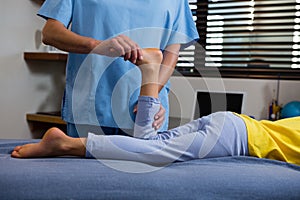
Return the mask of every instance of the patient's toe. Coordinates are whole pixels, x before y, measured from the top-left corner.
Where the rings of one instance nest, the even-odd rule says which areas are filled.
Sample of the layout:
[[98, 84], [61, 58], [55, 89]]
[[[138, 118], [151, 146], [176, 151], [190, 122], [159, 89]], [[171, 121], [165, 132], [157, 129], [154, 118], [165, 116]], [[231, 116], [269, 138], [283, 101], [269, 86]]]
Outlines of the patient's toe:
[[21, 146], [16, 146], [14, 149], [14, 151], [19, 151], [21, 148]]
[[12, 157], [20, 158], [21, 157], [18, 151], [16, 150], [14, 150], [11, 154]]

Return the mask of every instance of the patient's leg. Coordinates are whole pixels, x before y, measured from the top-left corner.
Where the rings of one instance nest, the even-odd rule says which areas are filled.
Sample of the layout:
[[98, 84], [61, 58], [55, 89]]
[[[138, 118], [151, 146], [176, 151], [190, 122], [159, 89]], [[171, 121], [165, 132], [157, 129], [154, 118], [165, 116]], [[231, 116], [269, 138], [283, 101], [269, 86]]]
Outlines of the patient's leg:
[[138, 111], [136, 117], [134, 128], [134, 138], [142, 138], [146, 139], [154, 136], [158, 133], [152, 125], [154, 120], [154, 116], [157, 114], [160, 109], [160, 102], [158, 98], [158, 92], [159, 88], [158, 81], [160, 67], [162, 60], [162, 52], [158, 49], [145, 49], [143, 55], [144, 58], [143, 61], [138, 61], [137, 64], [141, 71], [142, 76], [142, 80], [140, 94], [138, 101]]
[[100, 159], [112, 159], [132, 161], [142, 162], [153, 165], [157, 165], [159, 166], [169, 164], [175, 161], [185, 161], [193, 159], [231, 156], [248, 155], [247, 144], [247, 134], [245, 125], [243, 120], [234, 114], [229, 112], [219, 112], [196, 120], [176, 129], [160, 133], [156, 136], [147, 140], [121, 136], [108, 136], [89, 134], [86, 147], [87, 149], [87, 157], [94, 157]]

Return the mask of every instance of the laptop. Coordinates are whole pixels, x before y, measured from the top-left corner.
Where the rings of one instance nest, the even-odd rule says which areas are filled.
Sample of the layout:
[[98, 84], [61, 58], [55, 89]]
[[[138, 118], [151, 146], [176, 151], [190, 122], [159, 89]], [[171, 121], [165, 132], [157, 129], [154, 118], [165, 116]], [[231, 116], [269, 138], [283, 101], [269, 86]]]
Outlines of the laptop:
[[197, 90], [195, 93], [194, 102], [194, 106], [193, 110], [194, 112], [192, 118], [194, 119], [211, 114], [212, 113], [220, 111], [230, 111], [235, 112], [240, 114], [243, 113], [244, 103], [245, 93], [243, 92], [229, 92], [221, 91], [223, 92], [213, 91], [205, 91]]

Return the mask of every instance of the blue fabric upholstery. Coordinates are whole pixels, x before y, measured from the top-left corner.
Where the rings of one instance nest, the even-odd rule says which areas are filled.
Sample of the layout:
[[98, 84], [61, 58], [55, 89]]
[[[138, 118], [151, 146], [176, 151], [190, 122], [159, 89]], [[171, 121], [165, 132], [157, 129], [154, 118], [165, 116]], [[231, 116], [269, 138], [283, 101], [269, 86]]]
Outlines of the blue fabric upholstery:
[[16, 145], [32, 142], [37, 140], [22, 141], [18, 140], [0, 140], [0, 195], [1, 199], [110, 199], [183, 199], [300, 199], [300, 166], [289, 164], [282, 162], [250, 157], [228, 157], [211, 159], [195, 160], [184, 162], [179, 162], [149, 173], [131, 173], [123, 172], [113, 169], [94, 159], [84, 159], [72, 157], [25, 159], [19, 159], [11, 158], [10, 153]]

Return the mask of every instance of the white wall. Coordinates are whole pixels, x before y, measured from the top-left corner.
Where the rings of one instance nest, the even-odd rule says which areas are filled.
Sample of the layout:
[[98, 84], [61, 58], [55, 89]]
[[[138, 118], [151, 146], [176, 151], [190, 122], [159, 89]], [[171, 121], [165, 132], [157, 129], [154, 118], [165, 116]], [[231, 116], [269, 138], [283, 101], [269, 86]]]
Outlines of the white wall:
[[39, 5], [30, 0], [1, 0], [0, 13], [0, 28], [0, 88], [0, 139], [11, 138], [24, 139], [32, 137], [25, 118], [26, 113], [55, 110], [59, 109], [60, 105], [61, 91], [60, 86], [62, 81], [63, 67], [60, 63], [55, 63], [46, 67], [43, 62], [35, 63], [28, 63], [23, 60], [23, 51], [34, 51], [44, 49], [44, 47], [35, 42], [35, 34], [37, 30], [41, 30], [45, 21], [36, 16]]
[[[196, 78], [175, 76], [171, 78], [170, 113], [170, 117], [191, 118], [193, 110], [194, 98], [195, 91], [197, 90], [241, 92], [245, 92], [246, 95], [243, 113], [249, 115], [253, 116], [257, 119], [267, 119], [268, 115], [268, 106], [273, 96], [273, 90], [277, 90], [277, 80], [249, 79], [232, 79], [228, 78], [224, 79], [218, 78]], [[285, 104], [288, 102], [295, 100], [300, 101], [300, 81], [296, 81], [280, 80], [279, 104]]]

